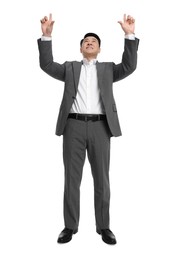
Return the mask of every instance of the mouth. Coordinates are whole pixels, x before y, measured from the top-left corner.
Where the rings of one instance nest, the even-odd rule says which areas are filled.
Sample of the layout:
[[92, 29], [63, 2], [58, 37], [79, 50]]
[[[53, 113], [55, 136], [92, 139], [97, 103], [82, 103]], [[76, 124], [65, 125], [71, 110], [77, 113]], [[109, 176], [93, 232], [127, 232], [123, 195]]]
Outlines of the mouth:
[[88, 46], [88, 47], [85, 48], [87, 49], [93, 49], [93, 47], [92, 46]]

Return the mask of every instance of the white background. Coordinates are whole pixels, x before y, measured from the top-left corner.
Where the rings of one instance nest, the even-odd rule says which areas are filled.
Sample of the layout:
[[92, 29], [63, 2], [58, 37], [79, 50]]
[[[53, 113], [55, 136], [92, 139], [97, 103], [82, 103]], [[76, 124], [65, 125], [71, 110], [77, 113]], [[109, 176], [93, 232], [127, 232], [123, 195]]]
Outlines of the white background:
[[[4, 260], [9, 259], [27, 260], [36, 259], [96, 259], [141, 260], [154, 259], [174, 260], [174, 216], [173, 207], [174, 189], [173, 176], [174, 170], [173, 161], [174, 133], [173, 114], [174, 110], [173, 95], [174, 80], [173, 65], [174, 56], [173, 49], [173, 14], [172, 1], [143, 1], [131, 0], [83, 1], [77, 0], [51, 1], [12, 1], [6, 0], [1, 7], [0, 72], [0, 183], [0, 258]], [[37, 40], [41, 35], [40, 20], [44, 15], [48, 15], [52, 11], [55, 22], [53, 36], [53, 51], [55, 61], [62, 63], [67, 60], [81, 60], [81, 55], [79, 51], [79, 40], [89, 31], [97, 32], [102, 40], [101, 53], [98, 57], [99, 61], [109, 61], [120, 62], [124, 43], [124, 35], [117, 21], [122, 19], [124, 13], [130, 14], [136, 18], [136, 35], [140, 40], [137, 70], [130, 76], [114, 85], [114, 93], [117, 105], [123, 136], [111, 139], [111, 162], [110, 171], [111, 193], [111, 229], [115, 234], [118, 242], [117, 246], [110, 246], [104, 243], [95, 231], [95, 225], [93, 199], [93, 182], [88, 161], [85, 163], [81, 188], [81, 211], [79, 231], [68, 244], [59, 246], [56, 242], [58, 235], [64, 226], [63, 219], [63, 197], [64, 175], [62, 156], [62, 138], [54, 135], [58, 111], [63, 92], [63, 83], [57, 81], [45, 74], [39, 67]]]

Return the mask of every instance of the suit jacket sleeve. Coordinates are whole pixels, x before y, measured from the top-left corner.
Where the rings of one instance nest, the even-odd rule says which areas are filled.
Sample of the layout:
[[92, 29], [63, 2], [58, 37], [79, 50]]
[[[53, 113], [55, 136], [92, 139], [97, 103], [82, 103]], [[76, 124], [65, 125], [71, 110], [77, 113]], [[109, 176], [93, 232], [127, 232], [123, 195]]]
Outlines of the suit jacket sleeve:
[[133, 40], [125, 39], [124, 51], [122, 56], [122, 60], [121, 63], [116, 65], [117, 64], [113, 63], [113, 82], [115, 82], [124, 78], [133, 73], [136, 68], [137, 64], [137, 52], [139, 43], [139, 39], [135, 38], [135, 40]]
[[41, 41], [41, 39], [38, 39], [39, 56], [40, 66], [42, 70], [54, 78], [63, 81], [65, 81], [65, 62], [64, 64], [60, 64], [56, 62], [54, 62], [52, 52], [52, 41]]

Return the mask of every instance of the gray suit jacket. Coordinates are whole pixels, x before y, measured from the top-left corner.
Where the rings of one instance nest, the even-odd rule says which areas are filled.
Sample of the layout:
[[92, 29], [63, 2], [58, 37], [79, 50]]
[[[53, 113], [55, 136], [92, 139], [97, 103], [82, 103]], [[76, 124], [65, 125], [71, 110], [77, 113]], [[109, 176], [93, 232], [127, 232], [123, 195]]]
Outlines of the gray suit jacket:
[[[113, 83], [126, 77], [132, 73], [136, 69], [137, 61], [137, 53], [139, 41], [137, 38], [134, 40], [129, 40], [125, 39], [124, 51], [122, 57], [122, 61], [119, 65], [112, 62], [97, 62], [96, 64], [98, 80], [98, 85], [100, 89], [101, 96], [110, 130], [113, 136], [121, 136], [121, 131], [117, 111], [116, 105], [113, 94]], [[65, 82], [64, 89], [63, 99], [61, 104], [56, 127], [56, 135], [61, 135], [63, 134], [69, 112], [72, 106], [73, 102], [76, 97], [82, 62], [74, 61], [70, 62], [66, 62], [62, 64], [57, 63], [53, 61], [52, 48], [52, 41], [42, 41], [39, 38], [38, 43], [40, 58], [40, 65], [41, 69], [54, 78]]]

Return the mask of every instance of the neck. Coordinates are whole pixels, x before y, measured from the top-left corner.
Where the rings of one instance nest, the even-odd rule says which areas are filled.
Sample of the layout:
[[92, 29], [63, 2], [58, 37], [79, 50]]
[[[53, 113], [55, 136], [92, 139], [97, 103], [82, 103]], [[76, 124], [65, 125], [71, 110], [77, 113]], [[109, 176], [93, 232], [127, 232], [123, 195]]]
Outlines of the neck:
[[86, 60], [90, 61], [97, 58], [97, 56], [83, 56], [83, 58], [88, 59]]

